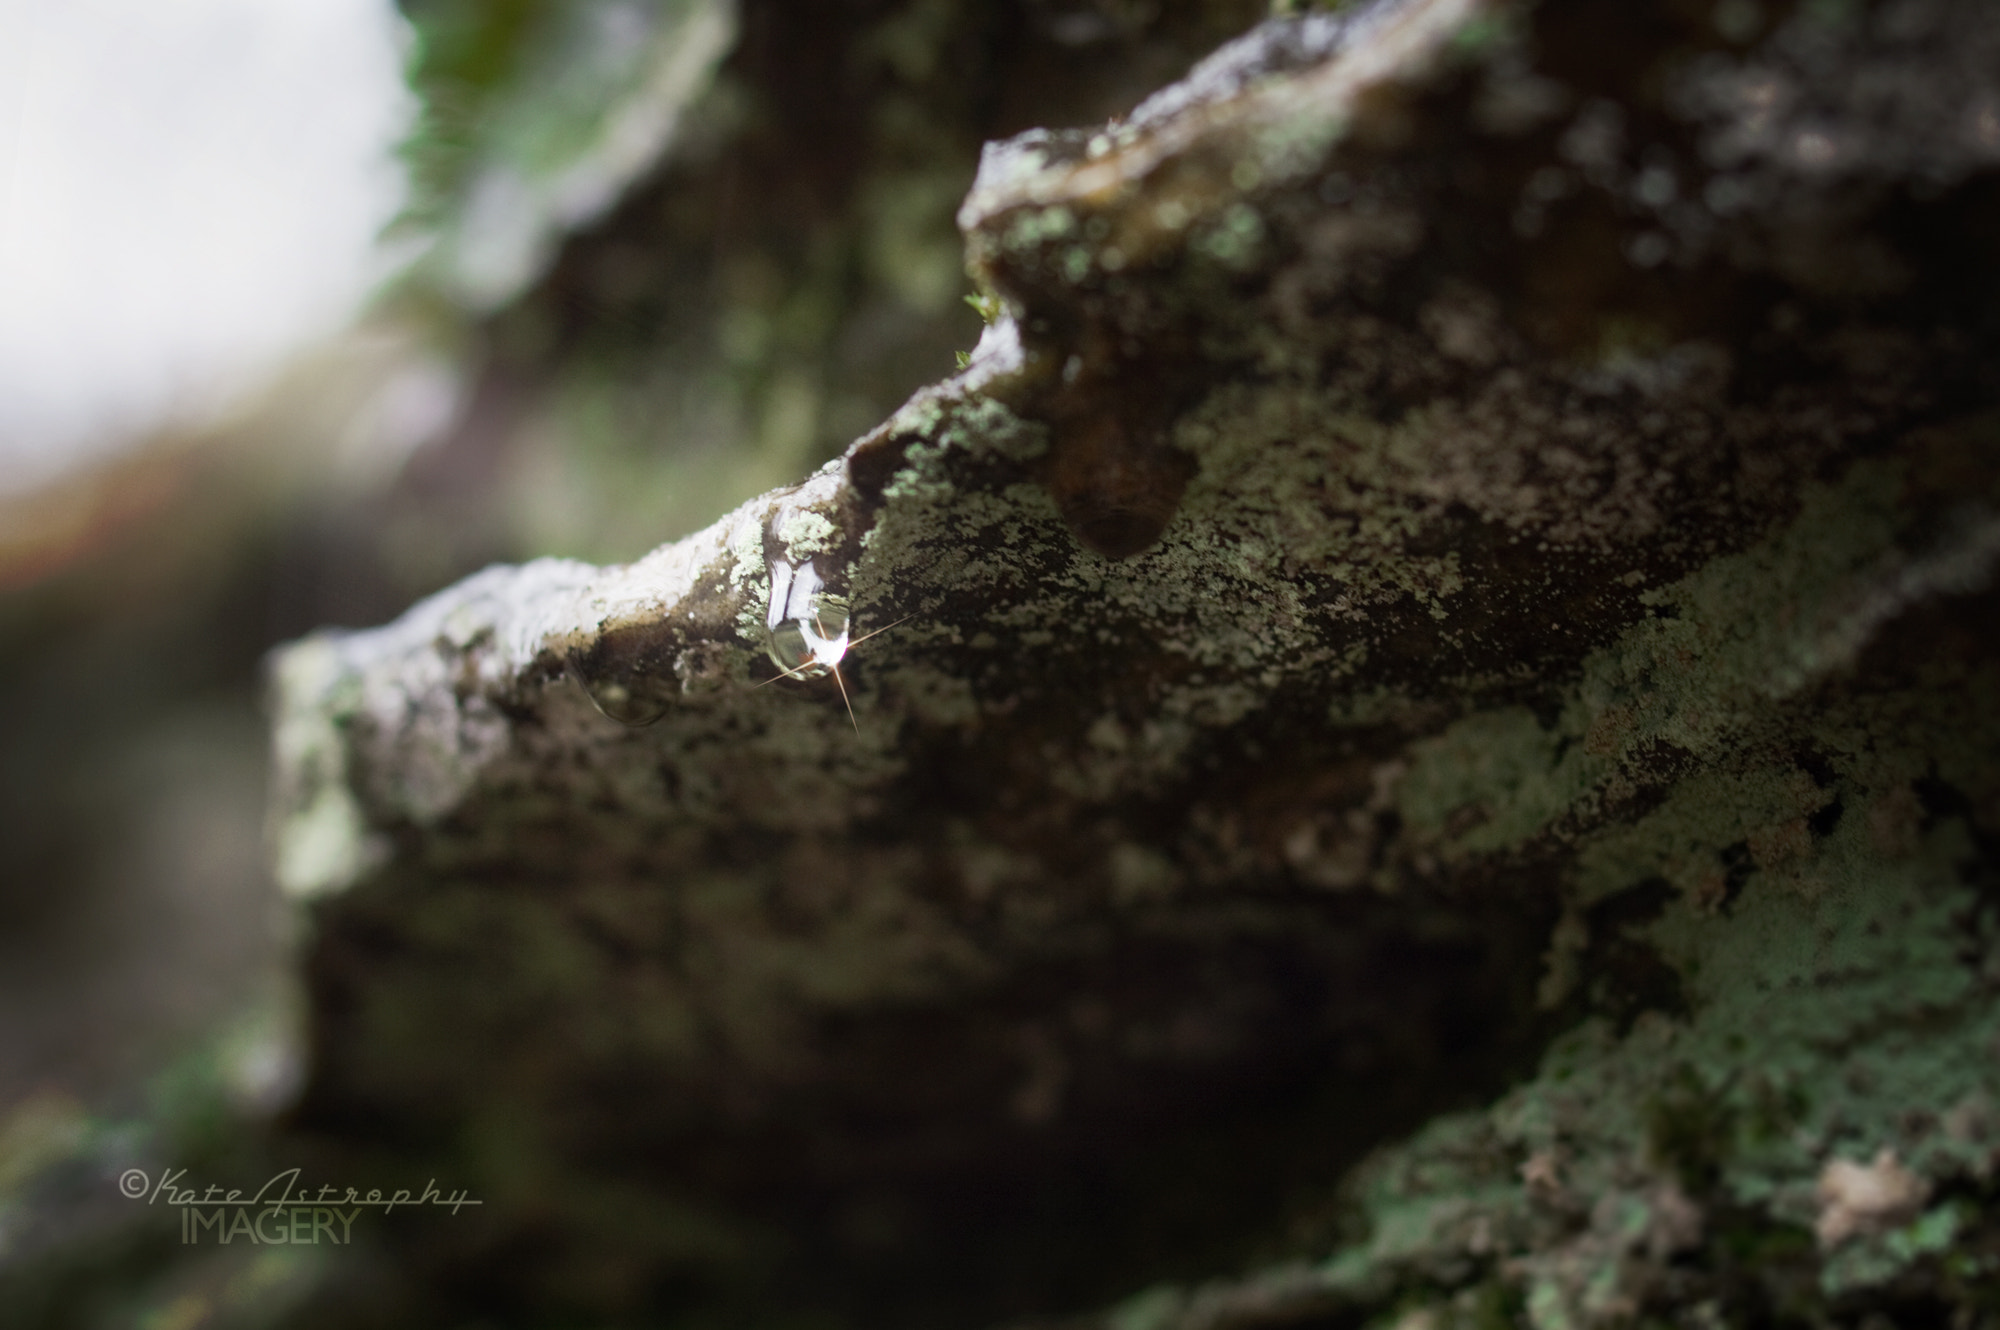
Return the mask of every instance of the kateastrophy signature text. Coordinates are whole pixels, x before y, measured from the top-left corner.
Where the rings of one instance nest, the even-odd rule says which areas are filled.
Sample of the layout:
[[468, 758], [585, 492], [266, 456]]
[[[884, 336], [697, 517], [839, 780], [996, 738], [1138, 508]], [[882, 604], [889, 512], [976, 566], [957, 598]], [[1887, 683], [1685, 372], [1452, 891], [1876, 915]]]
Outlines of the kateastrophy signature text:
[[353, 1220], [365, 1211], [391, 1212], [399, 1208], [446, 1207], [455, 1215], [461, 1207], [483, 1204], [462, 1190], [443, 1192], [432, 1178], [421, 1191], [342, 1188], [326, 1183], [316, 1188], [300, 1182], [301, 1168], [279, 1171], [254, 1191], [184, 1183], [187, 1170], [163, 1170], [157, 1178], [136, 1167], [119, 1175], [119, 1190], [129, 1199], [179, 1208], [182, 1243], [199, 1243], [205, 1235], [224, 1245], [239, 1238], [258, 1245], [347, 1245], [353, 1240]]

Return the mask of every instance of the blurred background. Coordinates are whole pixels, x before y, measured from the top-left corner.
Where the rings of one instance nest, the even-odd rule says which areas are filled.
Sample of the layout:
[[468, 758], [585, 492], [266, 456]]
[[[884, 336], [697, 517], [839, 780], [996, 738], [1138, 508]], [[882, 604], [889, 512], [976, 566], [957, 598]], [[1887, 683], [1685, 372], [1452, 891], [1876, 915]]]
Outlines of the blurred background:
[[449, 371], [359, 314], [408, 259], [383, 238], [410, 195], [395, 149], [416, 124], [416, 104], [401, 78], [410, 32], [385, 6], [352, 0], [5, 3], [0, 5], [0, 598], [0, 734], [0, 1101], [43, 1122], [92, 1104], [131, 1112], [134, 1089], [190, 1039], [244, 1011], [271, 983], [280, 929], [262, 882], [260, 820], [263, 739], [253, 693], [257, 654], [296, 621], [275, 595], [268, 566], [293, 515], [318, 505], [345, 439], [361, 449], [359, 404], [419, 366], [439, 416]]
[[241, 1126], [281, 1110], [300, 1075], [285, 950], [296, 926], [266, 875], [260, 666], [269, 647], [323, 625], [368, 626], [489, 562], [554, 554], [626, 562], [833, 456], [977, 340], [954, 216], [987, 139], [1120, 113], [1266, 12], [1262, 0], [471, 0], [0, 0], [0, 1131], [0, 1282], [20, 1323], [86, 1324], [185, 1297], [163, 1254], [131, 1265], [133, 1211], [106, 1182], [116, 1164], [243, 1142]]

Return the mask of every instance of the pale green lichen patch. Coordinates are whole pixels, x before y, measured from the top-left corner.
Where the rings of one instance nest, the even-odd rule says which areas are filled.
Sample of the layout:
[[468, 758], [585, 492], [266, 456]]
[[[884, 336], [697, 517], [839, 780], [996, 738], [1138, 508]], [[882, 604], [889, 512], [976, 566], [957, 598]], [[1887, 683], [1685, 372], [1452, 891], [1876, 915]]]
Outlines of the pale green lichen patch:
[[768, 565], [765, 558], [761, 523], [740, 516], [735, 525], [729, 545], [730, 562], [726, 574], [730, 583], [741, 590], [745, 597], [734, 617], [737, 637], [761, 645], [764, 639], [770, 594]]
[[[1632, 757], [1660, 744], [1704, 760], [1726, 751], [1774, 703], [1851, 660], [1866, 640], [1853, 635], [1853, 606], [1874, 606], [1871, 628], [1926, 593], [1920, 580], [1909, 578], [1903, 519], [1891, 502], [1903, 485], [1899, 464], [1864, 461], [1837, 481], [1808, 488], [1797, 517], [1748, 551], [1718, 558], [1684, 580], [1639, 594], [1644, 605], [1673, 608], [1673, 617], [1641, 619], [1612, 646], [1589, 657], [1561, 715], [1549, 728], [1524, 712], [1470, 716], [1445, 734], [1419, 745], [1399, 804], [1412, 826], [1440, 836], [1446, 851], [1458, 857], [1517, 845], [1564, 821], [1596, 817], [1604, 794], [1630, 793]], [[1829, 801], [1801, 772], [1773, 776], [1715, 773], [1716, 791], [1698, 819], [1705, 833], [1736, 827], [1713, 851], [1756, 828], [1810, 815]], [[1669, 828], [1655, 815], [1613, 839], [1586, 849], [1581, 864], [1587, 892], [1603, 856], [1648, 859], [1673, 879], [1690, 886], [1718, 872], [1711, 859], [1690, 850], [1690, 833]], [[1990, 561], [1980, 526], [1945, 559]], [[1950, 587], [1974, 585], [1973, 575], [1959, 572]], [[1467, 825], [1449, 828], [1455, 813]]]
[[808, 510], [801, 510], [787, 515], [778, 531], [779, 539], [794, 559], [808, 558], [828, 548], [836, 532], [834, 524], [822, 514]]
[[273, 761], [291, 787], [282, 792], [288, 813], [275, 824], [273, 873], [280, 888], [294, 897], [308, 898], [346, 886], [377, 861], [386, 847], [372, 842], [365, 818], [349, 783], [347, 754], [341, 731], [361, 706], [359, 682], [342, 670], [334, 647], [323, 641], [311, 641], [288, 652], [274, 671], [274, 700], [279, 704], [272, 735]]
[[1078, 231], [1077, 220], [1073, 212], [1065, 207], [1058, 206], [1017, 213], [1010, 222], [1003, 242], [1011, 248], [1027, 250], [1037, 249], [1050, 241], [1067, 238]]
[[1470, 821], [1474, 828], [1460, 831], [1452, 842], [1460, 854], [1516, 845], [1530, 838], [1560, 812], [1568, 809], [1592, 787], [1588, 777], [1557, 759], [1562, 737], [1545, 729], [1532, 714], [1521, 708], [1472, 715], [1435, 738], [1412, 745], [1410, 768], [1398, 786], [1397, 807], [1418, 837], [1448, 837], [1455, 822]]
[[1264, 224], [1254, 208], [1240, 202], [1221, 215], [1213, 225], [1197, 234], [1191, 242], [1194, 247], [1227, 268], [1247, 270], [1255, 266], [1258, 260], [1258, 249], [1265, 236]]
[[1885, 1285], [1918, 1262], [1942, 1256], [1966, 1212], [1952, 1201], [1847, 1238], [1827, 1251], [1811, 1236], [1828, 1202], [1819, 1180], [1834, 1159], [1875, 1159], [1885, 1149], [1933, 1187], [1990, 1180], [2000, 1156], [1990, 1108], [2000, 1084], [1989, 1053], [2000, 1033], [2000, 1001], [1965, 948], [1964, 917], [1973, 896], [1957, 879], [1965, 848], [1963, 824], [1943, 824], [1910, 859], [1884, 864], [1859, 830], [1827, 846], [1832, 882], [1812, 898], [1770, 880], [1752, 880], [1727, 919], [1679, 905], [1652, 930], [1688, 977], [1692, 1013], [1684, 1020], [1647, 1018], [1622, 1038], [1597, 1023], [1574, 1032], [1548, 1054], [1539, 1077], [1483, 1113], [1447, 1119], [1377, 1159], [1355, 1181], [1351, 1197], [1370, 1222], [1369, 1241], [1328, 1261], [1321, 1287], [1373, 1301], [1398, 1284], [1483, 1276], [1516, 1286], [1536, 1330], [1626, 1324], [1658, 1291], [1669, 1262], [1699, 1272], [1755, 1212], [1773, 1227], [1771, 1257], [1813, 1271], [1827, 1297]]
[[[1634, 710], [1711, 760], [1669, 787], [1645, 815], [1581, 835], [1571, 881], [1585, 905], [1618, 900], [1663, 878], [1674, 889], [1652, 921], [1590, 930], [1591, 912], [1569, 916], [1584, 986], [1623, 982], [1590, 970], [1601, 948], [1641, 944], [1676, 975], [1676, 999], [1621, 1031], [1605, 1020], [1588, 1020], [1548, 1050], [1538, 1076], [1482, 1112], [1444, 1119], [1375, 1159], [1350, 1182], [1347, 1200], [1369, 1235], [1300, 1279], [1296, 1265], [1175, 1300], [1156, 1290], [1144, 1305], [1162, 1326], [1250, 1324], [1274, 1305], [1396, 1307], [1428, 1324], [1465, 1325], [1509, 1304], [1536, 1330], [1628, 1325], [1656, 1303], [1697, 1301], [1757, 1243], [1749, 1273], [1795, 1301], [1803, 1284], [1823, 1308], [1949, 1268], [1952, 1279], [1989, 1280], [1994, 1271], [1966, 1251], [1966, 1229], [2000, 1167], [2000, 992], [1978, 874], [1997, 789], [1990, 748], [2000, 729], [2000, 671], [1941, 661], [1912, 688], [1810, 695], [1786, 667], [1809, 656], [1817, 606], [1852, 602], [1854, 584], [1879, 585], [1908, 529], [1883, 509], [1884, 470], [1870, 463], [1808, 495], [1798, 516], [1759, 545], [1648, 597], [1681, 608], [1681, 618], [1646, 621], [1584, 664], [1573, 702], [1552, 725], [1521, 708], [1480, 711], [1408, 749], [1411, 769], [1394, 782], [1398, 809], [1414, 834], [1466, 857], [1535, 843], [1563, 818], [1598, 817], [1596, 790], [1648, 734], [1600, 723], [1613, 703], [1608, 677], [1675, 687], [1674, 706]], [[1990, 816], [1926, 815], [1912, 791], [1941, 773]]]

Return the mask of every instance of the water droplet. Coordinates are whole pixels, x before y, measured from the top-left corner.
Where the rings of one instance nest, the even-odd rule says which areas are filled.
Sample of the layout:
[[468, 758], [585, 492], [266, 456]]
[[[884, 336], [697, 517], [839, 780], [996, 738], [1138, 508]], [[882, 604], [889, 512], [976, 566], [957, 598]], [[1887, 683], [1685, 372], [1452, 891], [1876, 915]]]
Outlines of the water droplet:
[[656, 722], [667, 710], [667, 702], [652, 689], [639, 687], [618, 679], [594, 679], [578, 676], [584, 690], [598, 710], [607, 717], [631, 727], [643, 727]]
[[849, 599], [830, 590], [815, 564], [809, 560], [794, 566], [787, 561], [775, 559], [768, 562], [771, 580], [767, 627], [767, 648], [771, 659], [783, 671], [796, 677], [815, 677], [832, 672], [844, 656], [849, 643]]
[[673, 703], [680, 685], [673, 671], [660, 660], [661, 646], [654, 633], [610, 631], [569, 652], [568, 671], [602, 714], [627, 726], [648, 726], [661, 718]]
[[1195, 466], [1189, 456], [1131, 431], [1120, 411], [1100, 409], [1061, 423], [1054, 435], [1054, 449], [1046, 481], [1060, 512], [1081, 542], [1107, 558], [1122, 559], [1146, 550], [1160, 538], [1176, 511]]

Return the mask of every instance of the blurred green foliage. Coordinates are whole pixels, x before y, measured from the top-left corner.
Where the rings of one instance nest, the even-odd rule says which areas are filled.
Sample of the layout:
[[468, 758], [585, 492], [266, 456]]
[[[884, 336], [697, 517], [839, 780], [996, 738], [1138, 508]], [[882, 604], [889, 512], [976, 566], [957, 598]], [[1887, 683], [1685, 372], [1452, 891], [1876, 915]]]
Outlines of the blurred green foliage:
[[1108, 0], [1061, 9], [1028, 0], [903, 0], [854, 8], [715, 0], [400, 0], [416, 37], [408, 75], [425, 108], [407, 150], [415, 197], [404, 227], [430, 244], [399, 297], [458, 365], [466, 397], [452, 434], [420, 456], [381, 521], [389, 577], [420, 593], [489, 560], [556, 554], [616, 563], [697, 528], [760, 492], [798, 480], [882, 420], [917, 387], [950, 374], [992, 311], [963, 303], [968, 286], [955, 218], [985, 142], [1035, 125], [1084, 123], [1123, 111], [1264, 12], [1263, 0], [1192, 0], [1143, 6]]

